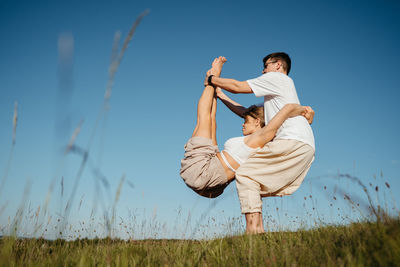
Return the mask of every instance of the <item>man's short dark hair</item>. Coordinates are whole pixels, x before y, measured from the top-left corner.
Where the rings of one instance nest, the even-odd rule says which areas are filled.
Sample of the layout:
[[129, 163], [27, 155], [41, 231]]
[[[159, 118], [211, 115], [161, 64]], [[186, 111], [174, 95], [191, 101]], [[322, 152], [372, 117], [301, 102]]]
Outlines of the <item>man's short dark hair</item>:
[[283, 68], [287, 73], [288, 74], [289, 74], [291, 67], [291, 60], [288, 54], [287, 54], [283, 52], [275, 52], [277, 53], [272, 53], [263, 58], [263, 68], [264, 68], [266, 61], [271, 58], [272, 59], [280, 60], [282, 62]]

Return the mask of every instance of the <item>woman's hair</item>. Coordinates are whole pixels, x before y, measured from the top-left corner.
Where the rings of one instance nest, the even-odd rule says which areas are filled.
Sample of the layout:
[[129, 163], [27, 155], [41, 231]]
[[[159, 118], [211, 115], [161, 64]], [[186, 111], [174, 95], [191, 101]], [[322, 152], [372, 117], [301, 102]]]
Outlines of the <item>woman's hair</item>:
[[243, 117], [248, 116], [250, 116], [256, 119], [259, 119], [260, 121], [260, 126], [263, 127], [265, 126], [264, 111], [264, 107], [260, 106], [252, 105], [243, 113]]

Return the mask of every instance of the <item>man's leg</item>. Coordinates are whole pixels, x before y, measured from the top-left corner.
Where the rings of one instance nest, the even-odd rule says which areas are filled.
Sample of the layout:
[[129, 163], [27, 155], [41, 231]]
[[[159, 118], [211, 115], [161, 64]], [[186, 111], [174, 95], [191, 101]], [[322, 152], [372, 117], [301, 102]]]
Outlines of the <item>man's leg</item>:
[[[312, 147], [296, 140], [276, 140], [269, 143], [258, 151], [243, 164], [239, 167], [236, 173], [236, 181], [239, 198], [241, 205], [242, 213], [246, 215], [246, 219], [257, 217], [256, 213], [262, 214], [262, 203], [261, 196], [274, 196], [291, 194], [299, 187], [301, 182], [309, 168], [314, 156], [314, 151]], [[250, 225], [246, 229], [256, 232], [261, 231], [259, 227], [260, 224], [254, 220], [249, 220]]]
[[262, 216], [261, 212], [257, 212], [253, 213], [247, 213], [245, 214], [246, 224], [246, 233], [250, 234], [259, 233], [263, 233], [264, 231], [262, 220]]
[[247, 177], [240, 173], [236, 172], [236, 180], [237, 190], [239, 197], [242, 212], [245, 216], [246, 222], [246, 233], [250, 234], [255, 233], [260, 233], [265, 232], [262, 223], [262, 202], [260, 192], [261, 191], [260, 184], [253, 180]]

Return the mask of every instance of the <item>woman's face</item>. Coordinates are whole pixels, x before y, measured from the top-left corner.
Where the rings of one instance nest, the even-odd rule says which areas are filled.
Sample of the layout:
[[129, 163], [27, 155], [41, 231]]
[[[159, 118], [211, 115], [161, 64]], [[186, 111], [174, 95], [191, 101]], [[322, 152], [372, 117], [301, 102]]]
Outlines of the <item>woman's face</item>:
[[260, 123], [259, 119], [256, 119], [246, 114], [244, 123], [242, 125], [242, 131], [245, 136], [253, 133], [260, 128]]

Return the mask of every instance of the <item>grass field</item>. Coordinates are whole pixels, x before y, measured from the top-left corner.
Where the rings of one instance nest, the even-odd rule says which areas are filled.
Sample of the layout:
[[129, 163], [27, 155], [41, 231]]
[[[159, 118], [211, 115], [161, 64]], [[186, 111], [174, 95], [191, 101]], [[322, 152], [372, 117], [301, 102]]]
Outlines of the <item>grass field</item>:
[[83, 239], [72, 241], [59, 240], [52, 241], [41, 239], [16, 239], [8, 237], [1, 239], [0, 254], [0, 262], [2, 266], [52, 266], [57, 265], [68, 266], [72, 265], [87, 266], [158, 266], [162, 265], [193, 266], [257, 266], [261, 265], [276, 266], [400, 266], [400, 218], [387, 218], [376, 222], [355, 223], [345, 226], [329, 226], [293, 232], [272, 232], [259, 235], [245, 235], [220, 238], [209, 240], [131, 240], [126, 241], [115, 239]]
[[[344, 198], [361, 221], [348, 224], [325, 226], [318, 214], [315, 218], [321, 224], [291, 232], [285, 231], [269, 232], [258, 235], [240, 235], [242, 227], [239, 220], [229, 219], [226, 227], [232, 229], [210, 239], [198, 240], [191, 238], [200, 230], [201, 223], [189, 231], [190, 219], [185, 223], [183, 239], [150, 239], [138, 240], [137, 238], [155, 237], [150, 232], [161, 233], [163, 227], [154, 220], [144, 221], [138, 224], [135, 219], [120, 224], [129, 231], [127, 240], [112, 238], [119, 233], [115, 227], [117, 223], [117, 214], [116, 209], [124, 182], [132, 187], [122, 174], [115, 196], [102, 209], [103, 219], [92, 221], [93, 217], [85, 222], [74, 223], [79, 229], [71, 229], [74, 217], [73, 203], [78, 201], [76, 194], [83, 172], [92, 156], [91, 145], [96, 135], [103, 135], [106, 128], [106, 121], [114, 76], [137, 26], [148, 11], [144, 11], [135, 21], [119, 52], [117, 51], [120, 33], [116, 33], [113, 47], [112, 60], [109, 71], [109, 79], [103, 103], [86, 146], [78, 146], [75, 142], [81, 128], [81, 121], [73, 133], [57, 168], [61, 170], [69, 154], [79, 155], [82, 159], [73, 182], [73, 187], [66, 200], [64, 196], [64, 179], [60, 172], [56, 172], [43, 201], [35, 211], [31, 209], [28, 197], [31, 184], [27, 184], [15, 217], [9, 216], [7, 225], [0, 225], [0, 231], [5, 237], [0, 238], [0, 266], [165, 266], [356, 266], [400, 266], [400, 219], [398, 211], [387, 201], [384, 191], [384, 205], [380, 206], [378, 188], [391, 189], [388, 183], [367, 187], [359, 178], [348, 175], [339, 175], [330, 178], [344, 178], [356, 184], [366, 194], [367, 200], [359, 199], [355, 195], [350, 198], [348, 191], [335, 186], [333, 191]], [[16, 101], [14, 109], [12, 144], [4, 174], [0, 181], [0, 196], [5, 188], [14, 155], [18, 114], [18, 105]], [[109, 183], [99, 169], [91, 168], [96, 184], [96, 200], [102, 200], [101, 189], [105, 192], [110, 191]], [[55, 201], [57, 197], [66, 202], [58, 215], [50, 214], [49, 205]], [[51, 240], [40, 238], [17, 238], [22, 236], [37, 237], [45, 237], [49, 233], [61, 239]], [[0, 218], [9, 203], [5, 202], [0, 204]], [[55, 185], [60, 181], [60, 197], [55, 195]], [[327, 194], [331, 202], [337, 202], [336, 194]], [[353, 218], [340, 211], [339, 215], [346, 220]], [[305, 217], [315, 216], [304, 207]], [[204, 229], [213, 229], [214, 225], [207, 224]], [[318, 209], [312, 200], [312, 210]], [[93, 238], [98, 234], [108, 238]], [[78, 211], [83, 203], [80, 199]], [[92, 239], [81, 239], [82, 235]], [[102, 151], [103, 141], [98, 151]], [[371, 197], [369, 191], [376, 192]], [[302, 224], [298, 221], [293, 224]], [[101, 123], [103, 127], [99, 130]]]

